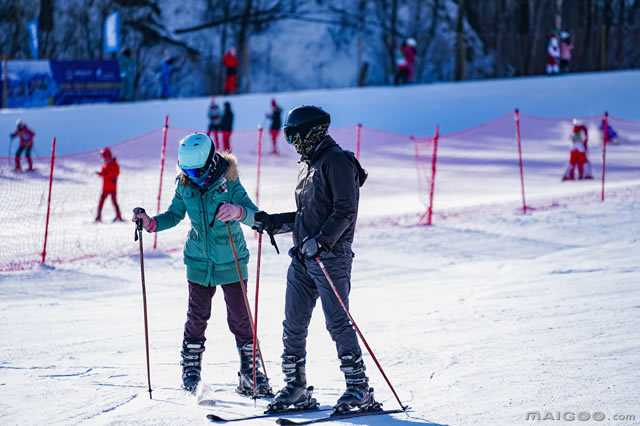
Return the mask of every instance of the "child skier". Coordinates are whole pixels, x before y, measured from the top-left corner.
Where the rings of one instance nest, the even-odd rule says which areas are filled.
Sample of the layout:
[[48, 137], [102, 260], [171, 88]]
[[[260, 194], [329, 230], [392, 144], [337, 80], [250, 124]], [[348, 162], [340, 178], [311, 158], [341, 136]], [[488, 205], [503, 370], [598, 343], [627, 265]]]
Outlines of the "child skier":
[[[609, 144], [619, 145], [620, 143], [619, 135], [618, 134], [612, 126], [608, 123], [607, 124], [607, 133], [606, 137], [607, 139], [606, 143]], [[602, 135], [602, 138], [604, 138], [604, 120], [603, 118], [599, 127], [600, 131]]]
[[12, 141], [15, 137], [19, 137], [20, 143], [15, 156], [15, 170], [19, 171], [21, 170], [20, 157], [23, 151], [25, 151], [25, 155], [27, 159], [28, 165], [27, 171], [34, 171], [31, 155], [31, 150], [33, 146], [33, 141], [35, 134], [32, 130], [28, 128], [26, 124], [21, 121], [19, 118], [16, 122], [16, 130], [10, 134], [10, 138]]
[[[229, 240], [228, 222], [232, 233], [243, 278], [247, 277], [249, 254], [240, 224], [252, 225], [257, 208], [250, 199], [239, 180], [236, 157], [227, 152], [218, 155], [211, 140], [205, 133], [192, 133], [180, 141], [178, 151], [178, 165], [181, 169], [174, 197], [167, 211], [151, 219], [141, 208], [134, 209], [133, 222], [141, 218], [145, 231], [158, 232], [174, 227], [188, 215], [191, 222], [191, 228], [184, 249], [184, 260], [189, 292], [188, 308], [181, 353], [183, 370], [182, 377], [184, 389], [194, 392], [201, 379], [201, 369], [202, 355], [205, 349], [205, 332], [211, 313], [211, 302], [217, 288], [221, 288], [227, 307], [227, 320], [230, 330], [234, 335], [240, 358], [239, 383], [237, 389], [242, 394], [253, 394], [253, 333], [232, 249]], [[257, 356], [255, 371], [257, 396], [273, 396], [267, 379], [260, 369], [260, 360]]]
[[116, 160], [113, 156], [109, 148], [102, 148], [100, 151], [104, 161], [101, 171], [95, 173], [103, 178], [103, 187], [99, 202], [97, 214], [95, 221], [100, 223], [101, 219], [101, 214], [105, 200], [109, 196], [110, 196], [116, 212], [116, 216], [114, 221], [123, 221], [119, 207], [116, 199], [117, 193], [117, 181], [119, 174], [119, 166]]
[[591, 171], [591, 166], [588, 160], [587, 155], [588, 132], [586, 126], [575, 118], [573, 121], [573, 129], [570, 138], [571, 143], [570, 160], [562, 180], [574, 180], [574, 170], [578, 168], [578, 179], [593, 179]]

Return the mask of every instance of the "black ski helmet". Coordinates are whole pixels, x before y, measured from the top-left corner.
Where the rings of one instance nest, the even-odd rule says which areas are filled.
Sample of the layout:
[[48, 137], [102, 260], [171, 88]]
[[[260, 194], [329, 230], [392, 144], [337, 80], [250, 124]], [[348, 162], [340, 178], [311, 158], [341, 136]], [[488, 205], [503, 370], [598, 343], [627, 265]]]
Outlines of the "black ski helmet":
[[330, 115], [319, 107], [310, 105], [301, 105], [288, 112], [283, 129], [283, 132], [288, 143], [293, 145], [297, 152], [302, 156], [309, 154], [322, 139], [326, 134], [331, 121]]

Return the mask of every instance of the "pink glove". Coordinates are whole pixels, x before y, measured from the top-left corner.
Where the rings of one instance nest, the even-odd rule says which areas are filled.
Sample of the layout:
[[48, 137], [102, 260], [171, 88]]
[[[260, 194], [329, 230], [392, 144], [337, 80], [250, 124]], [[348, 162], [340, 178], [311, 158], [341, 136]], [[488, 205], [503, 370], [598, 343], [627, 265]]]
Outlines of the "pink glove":
[[226, 222], [230, 220], [238, 220], [242, 218], [243, 214], [243, 207], [227, 203], [224, 203], [219, 209], [216, 218], [221, 221]]
[[137, 222], [138, 219], [141, 219], [143, 228], [148, 232], [154, 232], [157, 227], [157, 221], [154, 219], [149, 217], [146, 213], [144, 209], [139, 207], [135, 207], [133, 213], [132, 222]]

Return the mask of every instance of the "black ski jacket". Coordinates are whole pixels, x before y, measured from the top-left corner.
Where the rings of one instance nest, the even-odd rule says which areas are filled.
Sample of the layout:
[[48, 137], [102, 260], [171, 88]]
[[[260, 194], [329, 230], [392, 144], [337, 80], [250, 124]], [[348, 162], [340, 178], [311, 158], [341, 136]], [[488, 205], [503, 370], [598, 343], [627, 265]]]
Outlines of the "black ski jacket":
[[273, 215], [274, 234], [292, 231], [294, 247], [300, 247], [304, 239], [315, 237], [323, 249], [330, 251], [335, 245], [351, 244], [353, 240], [358, 210], [359, 196], [359, 189], [365, 182], [367, 175], [352, 152], [343, 150], [330, 136], [326, 136], [308, 158], [303, 160], [303, 166], [299, 173], [295, 194], [297, 211]]

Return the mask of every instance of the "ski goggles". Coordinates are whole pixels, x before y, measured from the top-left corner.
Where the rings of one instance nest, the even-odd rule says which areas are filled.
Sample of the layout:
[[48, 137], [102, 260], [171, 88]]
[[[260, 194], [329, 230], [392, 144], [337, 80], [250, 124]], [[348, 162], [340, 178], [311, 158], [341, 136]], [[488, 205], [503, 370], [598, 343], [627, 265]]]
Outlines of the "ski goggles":
[[299, 142], [299, 134], [298, 130], [294, 127], [286, 127], [282, 129], [287, 143], [293, 145]]
[[182, 169], [183, 173], [190, 177], [195, 178], [201, 177], [206, 171], [208, 167], [209, 166], [204, 167], [192, 169]]

